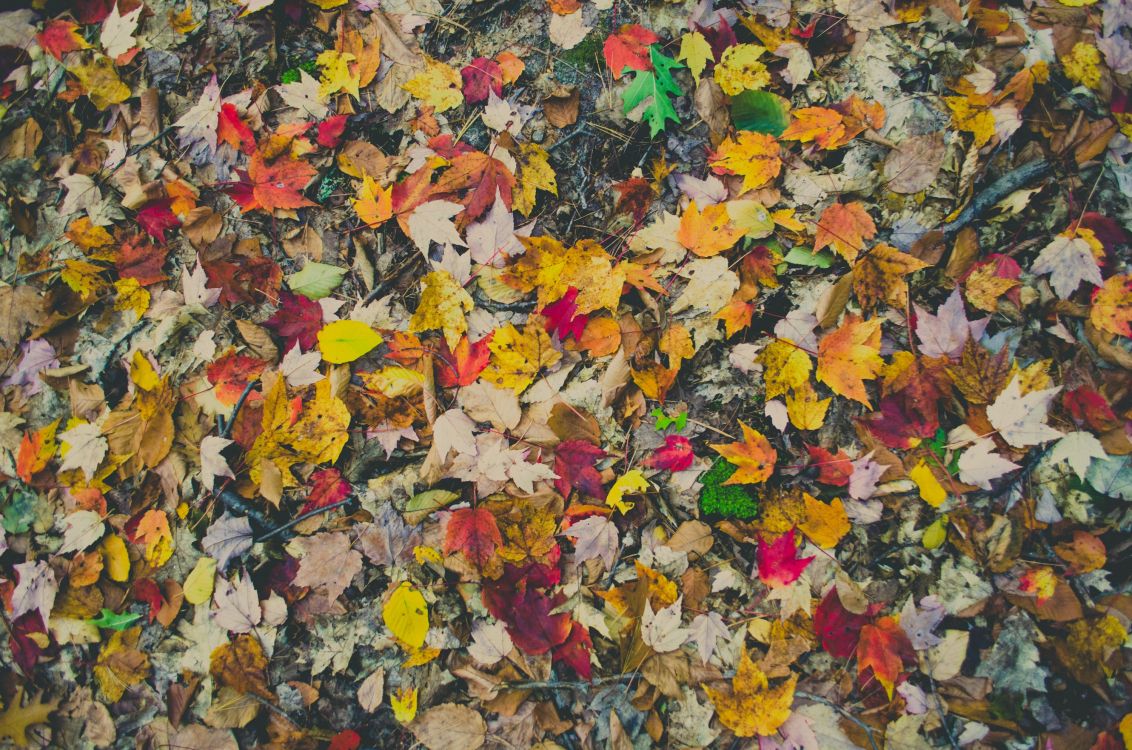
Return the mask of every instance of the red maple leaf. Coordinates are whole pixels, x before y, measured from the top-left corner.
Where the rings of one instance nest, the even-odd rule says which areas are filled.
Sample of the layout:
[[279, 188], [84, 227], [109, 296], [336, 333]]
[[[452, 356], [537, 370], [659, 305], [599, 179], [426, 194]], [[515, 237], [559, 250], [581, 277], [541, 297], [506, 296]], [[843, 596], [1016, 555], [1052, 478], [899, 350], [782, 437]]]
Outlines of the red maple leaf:
[[635, 177], [616, 183], [612, 187], [618, 192], [618, 198], [614, 208], [618, 213], [629, 213], [637, 224], [643, 221], [656, 196], [650, 182], [642, 177]]
[[683, 471], [689, 468], [695, 458], [690, 441], [686, 437], [670, 434], [665, 437], [665, 445], [657, 450], [641, 464], [647, 467], [659, 469], [667, 469], [673, 471]]
[[475, 151], [457, 156], [452, 162], [452, 166], [447, 170], [432, 189], [432, 196], [447, 197], [467, 190], [462, 201], [465, 208], [465, 220], [470, 221], [480, 217], [495, 200], [497, 193], [508, 210], [512, 204], [512, 190], [516, 184], [516, 179], [509, 169], [500, 161], [482, 152]]
[[165, 230], [181, 227], [181, 221], [173, 212], [171, 208], [172, 200], [167, 198], [149, 203], [137, 212], [136, 219], [140, 225], [150, 237], [163, 244], [165, 243]]
[[615, 79], [619, 81], [625, 68], [641, 71], [648, 70], [652, 67], [649, 57], [649, 46], [660, 39], [655, 33], [637, 24], [626, 24], [615, 34], [610, 34], [603, 46], [604, 57]]
[[144, 578], [134, 582], [132, 592], [135, 600], [149, 605], [148, 621], [152, 624], [156, 619], [160, 611], [167, 603], [163, 592], [156, 582], [150, 578]]
[[239, 354], [231, 347], [225, 354], [208, 365], [206, 373], [208, 379], [215, 387], [214, 394], [219, 402], [227, 406], [233, 406], [246, 388], [248, 383], [256, 380], [266, 367], [266, 362], [260, 359]]
[[553, 649], [552, 659], [554, 663], [562, 663], [569, 667], [583, 679], [590, 680], [592, 676], [592, 668], [590, 657], [593, 647], [587, 628], [578, 622], [572, 621], [569, 635], [564, 642]]
[[272, 301], [276, 300], [282, 283], [282, 271], [278, 264], [270, 257], [261, 253], [257, 246], [253, 254], [236, 253], [224, 258], [202, 257], [201, 262], [208, 278], [208, 286], [221, 289], [220, 301], [225, 304], [253, 303], [262, 302], [264, 297]]
[[119, 251], [115, 261], [115, 267], [122, 278], [134, 278], [141, 286], [147, 286], [164, 280], [168, 277], [162, 271], [168, 252], [168, 248], [159, 247], [147, 242], [140, 234], [125, 241]]
[[447, 555], [457, 551], [462, 552], [473, 564], [482, 569], [495, 555], [496, 551], [502, 544], [502, 539], [495, 516], [485, 508], [462, 508], [452, 512], [447, 521], [444, 550]]
[[858, 674], [863, 686], [866, 681], [865, 676], [870, 668], [877, 680], [883, 685], [888, 696], [891, 700], [894, 685], [902, 670], [905, 656], [911, 659], [915, 656], [911, 644], [896, 618], [892, 616], [880, 617], [874, 624], [865, 625], [861, 630], [857, 648]]
[[301, 295], [297, 295], [287, 291], [280, 291], [280, 307], [263, 325], [273, 330], [284, 339], [284, 351], [288, 351], [297, 343], [305, 350], [312, 350], [317, 343], [317, 334], [322, 326], [323, 311], [318, 302]]
[[488, 363], [491, 355], [488, 345], [494, 333], [494, 331], [473, 344], [467, 336], [461, 337], [454, 351], [448, 348], [447, 341], [442, 338], [439, 355], [441, 361], [437, 368], [437, 379], [442, 387], [468, 386], [475, 382]]
[[348, 119], [348, 115], [342, 114], [331, 116], [318, 124], [316, 140], [319, 144], [325, 148], [332, 149], [337, 147], [341, 142], [342, 138]]
[[812, 461], [810, 465], [819, 469], [818, 482], [832, 486], [847, 486], [852, 472], [852, 460], [846, 452], [840, 450], [835, 454], [820, 446], [805, 445]]
[[285, 155], [267, 163], [258, 151], [251, 156], [248, 169], [239, 183], [229, 187], [227, 191], [240, 206], [243, 213], [258, 209], [271, 212], [277, 209], [293, 209], [316, 204], [304, 197], [301, 191], [319, 172], [309, 163]]
[[556, 447], [554, 470], [559, 477], [555, 482], [555, 487], [560, 494], [567, 496], [573, 487], [592, 497], [604, 500], [607, 493], [602, 486], [601, 476], [594, 466], [595, 462], [607, 455], [601, 448], [583, 440], [565, 440]]
[[556, 567], [539, 563], [528, 563], [520, 566], [505, 564], [503, 573], [498, 579], [485, 581], [482, 591], [484, 604], [492, 616], [504, 623], [515, 645], [528, 654], [542, 654], [565, 642], [571, 633], [572, 621], [568, 613], [550, 614], [566, 600], [563, 594], [548, 596], [537, 589], [555, 587], [560, 580], [560, 572]]
[[821, 639], [823, 649], [836, 658], [848, 658], [856, 651], [861, 629], [871, 618], [871, 613], [867, 611], [859, 614], [851, 612], [842, 605], [837, 589], [833, 586], [815, 610], [813, 620], [815, 634]]
[[1122, 423], [1116, 415], [1107, 399], [1094, 389], [1087, 386], [1081, 386], [1063, 394], [1063, 402], [1073, 419], [1079, 426], [1087, 424], [1089, 428], [1097, 432], [1106, 432], [1119, 427]]
[[544, 307], [542, 314], [546, 320], [545, 328], [549, 332], [556, 332], [562, 340], [568, 335], [572, 335], [576, 341], [582, 334], [589, 319], [588, 315], [577, 315], [577, 309], [576, 301], [579, 290], [571, 285], [563, 297], [557, 301]]
[[770, 588], [779, 588], [793, 583], [814, 558], [813, 557], [799, 558], [795, 537], [795, 529], [791, 530], [772, 542], [766, 542], [760, 533], [756, 557], [758, 575], [761, 581]]
[[503, 75], [501, 67], [496, 61], [482, 57], [476, 57], [461, 70], [463, 82], [463, 92], [465, 100], [469, 105], [487, 101], [489, 97], [489, 92], [493, 92], [497, 96], [502, 96]]
[[310, 490], [307, 501], [299, 511], [300, 515], [338, 503], [348, 497], [351, 491], [351, 484], [343, 478], [341, 472], [333, 467], [313, 473], [310, 478]]
[[224, 142], [246, 154], [252, 154], [256, 149], [255, 135], [249, 126], [241, 119], [235, 106], [230, 103], [223, 103], [218, 119], [217, 136], [220, 141]]
[[78, 25], [70, 21], [62, 19], [52, 19], [46, 23], [43, 31], [35, 36], [40, 47], [58, 60], [62, 60], [62, 56], [66, 53], [82, 49], [85, 42], [78, 32]]

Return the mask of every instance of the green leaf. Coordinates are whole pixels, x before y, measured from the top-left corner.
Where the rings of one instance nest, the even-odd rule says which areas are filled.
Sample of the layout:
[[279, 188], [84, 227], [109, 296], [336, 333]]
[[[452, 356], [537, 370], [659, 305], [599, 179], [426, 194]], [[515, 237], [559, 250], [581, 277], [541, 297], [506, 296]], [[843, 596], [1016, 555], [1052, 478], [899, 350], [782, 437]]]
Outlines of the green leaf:
[[835, 261], [835, 257], [832, 252], [824, 249], [815, 254], [805, 247], [795, 246], [783, 257], [786, 262], [791, 264], [825, 269], [831, 267]]
[[433, 489], [414, 495], [406, 505], [403, 514], [408, 523], [415, 525], [421, 522], [432, 513], [445, 507], [459, 499], [460, 495], [451, 491], [442, 489]]
[[699, 501], [701, 511], [705, 514], [748, 520], [758, 516], [758, 502], [740, 485], [723, 485], [739, 468], [723, 458], [719, 458], [700, 478], [702, 488]]
[[746, 90], [732, 97], [731, 102], [733, 123], [737, 129], [757, 132], [778, 137], [785, 130], [789, 123], [789, 103], [786, 99], [767, 91]]
[[674, 425], [677, 432], [684, 431], [687, 421], [687, 412], [683, 412], [675, 417], [667, 416], [663, 410], [658, 407], [653, 409], [650, 413], [656, 420], [656, 426], [658, 430], [665, 430]]
[[651, 99], [643, 111], [644, 119], [648, 121], [650, 128], [650, 136], [654, 137], [664, 129], [667, 120], [680, 121], [670, 97], [682, 95], [682, 91], [672, 78], [671, 70], [675, 68], [683, 68], [683, 65], [661, 53], [658, 45], [651, 45], [650, 50], [650, 57], [654, 70], [637, 72], [632, 82], [623, 94], [623, 112], [627, 114], [647, 100]]
[[129, 627], [135, 622], [142, 618], [141, 614], [125, 613], [119, 614], [109, 609], [102, 608], [98, 617], [86, 621], [100, 628], [121, 631]]
[[291, 290], [312, 300], [317, 300], [329, 296], [340, 284], [348, 269], [312, 261], [308, 261], [301, 271], [288, 276], [288, 284]]

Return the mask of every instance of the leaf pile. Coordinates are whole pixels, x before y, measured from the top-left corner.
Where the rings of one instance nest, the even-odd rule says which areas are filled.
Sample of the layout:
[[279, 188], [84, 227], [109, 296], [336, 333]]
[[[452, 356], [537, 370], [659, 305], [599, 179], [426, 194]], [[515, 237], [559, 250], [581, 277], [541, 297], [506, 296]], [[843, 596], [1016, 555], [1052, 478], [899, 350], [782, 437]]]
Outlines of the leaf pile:
[[0, 447], [0, 580], [6, 636], [0, 649], [0, 737], [17, 747], [518, 748], [1132, 748], [1130, 545], [1132, 486], [1132, 105], [1132, 10], [1121, 0], [1036, 0], [1024, 3], [846, 0], [453, 2], [430, 0], [48, 0], [0, 14], [0, 276]]

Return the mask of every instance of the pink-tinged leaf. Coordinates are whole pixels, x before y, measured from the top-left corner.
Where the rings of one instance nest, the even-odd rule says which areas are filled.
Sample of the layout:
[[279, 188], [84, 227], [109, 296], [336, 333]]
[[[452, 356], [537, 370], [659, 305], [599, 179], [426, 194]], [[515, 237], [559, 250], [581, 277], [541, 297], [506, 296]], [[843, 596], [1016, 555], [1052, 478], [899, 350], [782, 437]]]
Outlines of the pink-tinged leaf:
[[957, 288], [939, 308], [935, 315], [916, 305], [915, 330], [920, 342], [920, 351], [924, 356], [956, 358], [960, 356], [968, 339], [978, 340], [982, 335], [990, 319], [986, 318], [968, 322], [961, 293]]
[[217, 123], [217, 138], [246, 154], [252, 154], [256, 148], [256, 142], [254, 133], [248, 125], [241, 119], [235, 106], [230, 103], [222, 103]]
[[861, 629], [871, 618], [871, 612], [857, 613], [850, 612], [842, 604], [836, 587], [833, 586], [815, 610], [813, 619], [815, 634], [821, 639], [823, 649], [834, 657], [840, 659], [849, 658], [856, 649]]
[[577, 489], [590, 496], [601, 500], [605, 499], [606, 492], [602, 486], [601, 476], [594, 466], [595, 462], [607, 455], [602, 449], [583, 440], [570, 440], [561, 442], [557, 447], [555, 455], [554, 471], [559, 477], [555, 482], [555, 487], [560, 494], [567, 496], [572, 488]]
[[475, 104], [487, 101], [490, 92], [502, 97], [503, 74], [501, 67], [496, 61], [482, 57], [477, 57], [461, 70], [461, 76], [463, 80], [463, 92], [465, 100], [468, 104]]
[[569, 334], [576, 340], [580, 338], [589, 319], [588, 315], [577, 315], [577, 309], [576, 301], [579, 289], [570, 286], [565, 295], [557, 301], [545, 307], [542, 312], [546, 320], [545, 326], [547, 331], [557, 333], [560, 339], [565, 339]]
[[797, 580], [803, 571], [814, 558], [810, 557], [799, 558], [795, 537], [795, 529], [791, 530], [772, 542], [767, 542], [760, 534], [756, 557], [758, 576], [763, 583], [772, 589], [786, 586]]
[[690, 441], [682, 436], [670, 434], [666, 436], [665, 445], [657, 450], [641, 464], [645, 467], [659, 469], [667, 469], [675, 472], [687, 470], [692, 464], [695, 457]]
[[807, 445], [806, 448], [811, 460], [810, 466], [818, 470], [817, 482], [831, 486], [842, 487], [848, 485], [853, 468], [852, 461], [848, 454], [841, 450], [833, 453], [822, 447]]
[[280, 308], [262, 325], [273, 330], [284, 339], [284, 349], [288, 350], [297, 343], [305, 350], [313, 349], [318, 344], [317, 335], [322, 326], [323, 318], [322, 306], [317, 302], [301, 295], [297, 295], [283, 290], [280, 294]]

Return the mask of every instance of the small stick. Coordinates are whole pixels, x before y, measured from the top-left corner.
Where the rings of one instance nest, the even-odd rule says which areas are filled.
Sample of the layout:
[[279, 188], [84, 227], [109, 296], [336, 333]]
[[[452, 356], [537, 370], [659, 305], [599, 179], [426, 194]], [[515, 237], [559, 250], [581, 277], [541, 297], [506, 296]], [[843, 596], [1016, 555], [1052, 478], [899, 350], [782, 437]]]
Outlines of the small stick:
[[355, 497], [351, 496], [338, 502], [310, 511], [295, 518], [269, 531], [254, 540], [256, 542], [262, 542], [286, 531], [305, 520], [343, 506], [353, 501]]

